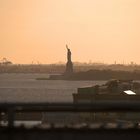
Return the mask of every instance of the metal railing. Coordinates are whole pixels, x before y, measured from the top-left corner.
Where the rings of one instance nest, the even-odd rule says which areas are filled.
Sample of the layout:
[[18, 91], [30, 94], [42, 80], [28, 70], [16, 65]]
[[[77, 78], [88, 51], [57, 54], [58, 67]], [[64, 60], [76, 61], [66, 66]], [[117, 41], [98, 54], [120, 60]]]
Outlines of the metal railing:
[[7, 113], [8, 119], [8, 127], [14, 127], [15, 115], [15, 113], [28, 112], [140, 112], [140, 101], [103, 101], [96, 101], [92, 103], [0, 103], [0, 112], [3, 113]]
[[21, 113], [40, 112], [38, 113], [45, 112], [58, 112], [56, 113], [63, 112], [75, 112], [73, 113], [80, 112], [132, 112], [140, 112], [140, 102], [138, 101], [95, 101], [97, 102], [89, 103], [0, 103], [0, 113], [3, 114], [7, 114], [7, 119], [8, 125], [5, 127], [0, 127], [0, 139], [7, 140], [24, 140], [22, 139], [30, 140], [34, 139], [39, 140], [47, 140], [45, 139], [56, 140], [72, 139], [74, 140], [78, 139], [85, 140], [89, 139], [90, 140], [94, 139], [95, 140], [102, 139], [102, 140], [106, 139], [110, 140], [114, 139], [121, 140], [128, 139], [126, 140], [136, 139], [140, 139], [140, 130], [137, 126], [139, 125], [137, 123], [135, 128], [135, 126], [128, 129], [128, 126], [126, 129], [118, 127], [116, 128], [118, 129], [108, 129], [103, 123], [103, 128], [102, 126], [97, 129], [93, 129], [93, 128], [92, 124], [90, 125], [91, 129], [84, 124], [84, 127], [80, 127], [78, 126], [69, 128], [67, 127], [52, 127], [52, 125], [49, 129], [37, 127], [32, 127], [31, 129], [24, 127], [15, 127], [14, 122], [16, 120], [15, 115], [17, 113]]

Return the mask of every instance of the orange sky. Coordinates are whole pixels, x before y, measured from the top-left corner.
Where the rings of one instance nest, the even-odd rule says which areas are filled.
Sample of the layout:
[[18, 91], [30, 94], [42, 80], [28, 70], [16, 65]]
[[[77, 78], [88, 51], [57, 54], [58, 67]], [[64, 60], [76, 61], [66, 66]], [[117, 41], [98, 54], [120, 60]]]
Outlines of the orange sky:
[[15, 63], [31, 63], [32, 61], [36, 62], [38, 61], [41, 63], [54, 63], [60, 61], [66, 62], [66, 51], [65, 44], [67, 43], [71, 49], [72, 53], [73, 61], [87, 62], [90, 60], [93, 62], [97, 62], [114, 63], [115, 59], [118, 63], [134, 61], [140, 64], [140, 49], [139, 51], [140, 43], [140, 0], [0, 0], [0, 60], [4, 57], [8, 58]]

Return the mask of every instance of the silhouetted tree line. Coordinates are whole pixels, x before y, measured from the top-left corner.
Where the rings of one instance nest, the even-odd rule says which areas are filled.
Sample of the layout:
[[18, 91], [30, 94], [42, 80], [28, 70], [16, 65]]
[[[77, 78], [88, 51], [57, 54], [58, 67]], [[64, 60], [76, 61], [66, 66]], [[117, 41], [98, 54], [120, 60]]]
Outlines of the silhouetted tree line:
[[0, 65], [0, 73], [61, 73], [65, 70], [65, 66], [63, 65], [55, 65], [51, 64], [53, 65]]

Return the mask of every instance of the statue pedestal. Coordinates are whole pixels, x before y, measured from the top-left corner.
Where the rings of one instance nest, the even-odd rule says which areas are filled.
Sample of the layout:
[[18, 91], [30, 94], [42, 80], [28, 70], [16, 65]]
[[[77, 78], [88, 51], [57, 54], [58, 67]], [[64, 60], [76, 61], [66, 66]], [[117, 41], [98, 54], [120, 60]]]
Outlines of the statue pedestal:
[[65, 74], [68, 75], [73, 73], [73, 63], [70, 61], [68, 61], [66, 65], [66, 69]]

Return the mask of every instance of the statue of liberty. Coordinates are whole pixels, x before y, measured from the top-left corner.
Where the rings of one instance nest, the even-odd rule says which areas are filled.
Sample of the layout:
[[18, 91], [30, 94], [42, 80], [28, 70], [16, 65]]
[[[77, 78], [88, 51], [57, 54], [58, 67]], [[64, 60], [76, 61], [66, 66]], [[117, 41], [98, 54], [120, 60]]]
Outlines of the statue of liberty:
[[69, 48], [68, 49], [68, 45], [66, 45], [67, 51], [67, 61], [70, 62], [71, 62], [71, 52]]
[[68, 45], [66, 45], [67, 51], [67, 58], [66, 69], [65, 74], [68, 75], [73, 73], [73, 64], [71, 60], [71, 51], [68, 47]]

